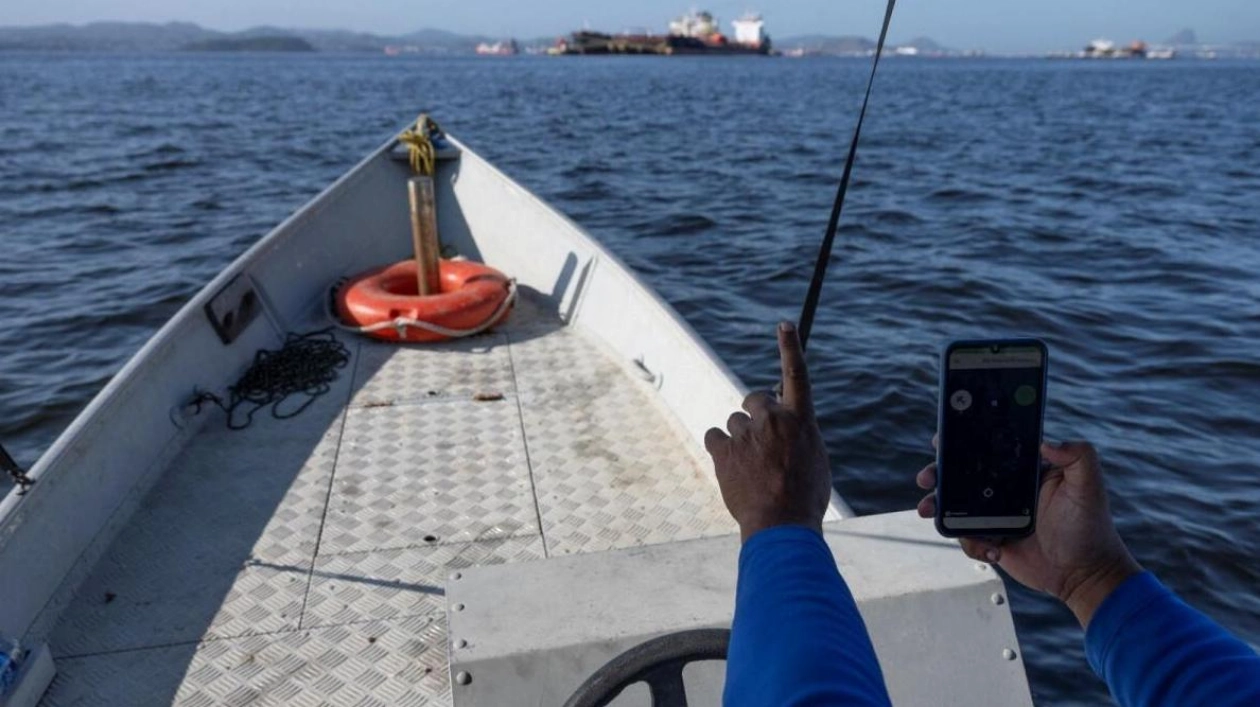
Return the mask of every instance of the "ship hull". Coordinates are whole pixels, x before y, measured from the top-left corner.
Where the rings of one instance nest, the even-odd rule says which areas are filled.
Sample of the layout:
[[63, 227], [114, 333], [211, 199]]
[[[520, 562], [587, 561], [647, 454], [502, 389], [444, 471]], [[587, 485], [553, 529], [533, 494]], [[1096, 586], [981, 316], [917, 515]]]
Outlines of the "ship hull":
[[736, 55], [765, 56], [771, 54], [771, 47], [768, 41], [758, 45], [750, 45], [734, 43], [709, 43], [696, 38], [666, 35], [611, 35], [594, 32], [577, 32], [559, 46], [556, 53], [567, 55], [658, 55], [666, 56], [681, 55], [691, 56], [702, 55]]

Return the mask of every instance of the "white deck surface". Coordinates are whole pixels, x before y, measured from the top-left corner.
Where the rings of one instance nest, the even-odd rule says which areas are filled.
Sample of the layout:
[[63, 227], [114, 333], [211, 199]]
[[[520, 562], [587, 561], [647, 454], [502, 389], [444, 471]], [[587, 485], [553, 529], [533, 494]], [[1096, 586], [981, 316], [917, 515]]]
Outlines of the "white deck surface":
[[[41, 705], [441, 705], [450, 704], [444, 584], [455, 569], [650, 544], [735, 532], [693, 441], [659, 404], [649, 384], [526, 294], [509, 326], [470, 341], [432, 346], [395, 346], [343, 335], [354, 357], [330, 392], [295, 419], [276, 420], [263, 410], [246, 431], [228, 431], [218, 410], [164, 474], [80, 588], [52, 635], [58, 675]], [[502, 400], [475, 401], [476, 394], [503, 394]]]

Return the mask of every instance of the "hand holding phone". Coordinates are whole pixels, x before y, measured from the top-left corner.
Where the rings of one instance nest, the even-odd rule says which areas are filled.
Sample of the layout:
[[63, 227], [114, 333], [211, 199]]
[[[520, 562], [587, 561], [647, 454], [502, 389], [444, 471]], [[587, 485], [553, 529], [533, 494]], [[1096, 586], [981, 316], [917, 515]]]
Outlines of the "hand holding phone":
[[[1069, 442], [1061, 444], [1042, 443], [1041, 454], [1046, 465], [1042, 473], [1042, 487], [1039, 494], [1035, 535], [1022, 538], [964, 537], [959, 540], [963, 551], [974, 560], [999, 564], [1012, 578], [1027, 587], [1050, 594], [1063, 601], [1076, 616], [1082, 627], [1087, 627], [1095, 611], [1112, 591], [1132, 575], [1141, 571], [1114, 527], [1098, 454], [1093, 446], [1085, 442]], [[922, 518], [936, 517], [937, 464], [933, 462], [916, 474], [916, 483], [922, 489], [933, 492], [919, 501], [918, 512]]]
[[1040, 479], [1040, 456], [1048, 358], [1046, 346], [1037, 339], [960, 340], [948, 344], [942, 356], [941, 371], [935, 523], [940, 534], [950, 537], [973, 536], [1024, 536], [1034, 532]]
[[1113, 526], [1097, 451], [1089, 443], [1075, 442], [1059, 445], [1041, 442], [1048, 357], [1045, 345], [1034, 339], [959, 341], [947, 346], [942, 358], [940, 415], [937, 440], [937, 461], [920, 471], [915, 482], [923, 489], [934, 491], [919, 503], [919, 515], [934, 518], [940, 533], [960, 538], [963, 551], [976, 560], [998, 563], [1017, 582], [1061, 599], [1085, 628], [1104, 599], [1130, 576], [1141, 571]]

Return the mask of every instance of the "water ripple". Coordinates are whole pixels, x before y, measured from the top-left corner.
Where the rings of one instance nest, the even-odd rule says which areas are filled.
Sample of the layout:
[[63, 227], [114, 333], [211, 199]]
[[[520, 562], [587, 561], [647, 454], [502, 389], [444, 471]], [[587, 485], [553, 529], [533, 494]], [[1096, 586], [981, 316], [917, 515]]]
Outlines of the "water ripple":
[[[354, 164], [392, 130], [425, 109], [515, 178], [558, 205], [641, 272], [752, 386], [773, 385], [772, 321], [797, 313], [827, 216], [868, 65], [857, 61], [443, 59], [364, 57], [110, 56], [0, 54], [0, 229], [6, 249], [0, 272], [0, 439], [28, 464], [157, 327], [234, 256]], [[861, 513], [907, 509], [917, 500], [911, 476], [927, 459], [934, 420], [936, 348], [949, 337], [1020, 332], [1042, 336], [1053, 351], [1047, 434], [1092, 438], [1104, 451], [1119, 525], [1144, 565], [1254, 644], [1260, 643], [1260, 479], [1260, 411], [1249, 395], [1260, 381], [1260, 244], [1259, 240], [1260, 75], [1251, 66], [1222, 63], [1112, 64], [899, 61], [882, 70], [811, 350], [821, 418], [834, 457], [837, 486]], [[1016, 587], [1011, 599], [1037, 704], [1097, 704], [1107, 693], [1084, 664], [1079, 632], [1061, 606]]]

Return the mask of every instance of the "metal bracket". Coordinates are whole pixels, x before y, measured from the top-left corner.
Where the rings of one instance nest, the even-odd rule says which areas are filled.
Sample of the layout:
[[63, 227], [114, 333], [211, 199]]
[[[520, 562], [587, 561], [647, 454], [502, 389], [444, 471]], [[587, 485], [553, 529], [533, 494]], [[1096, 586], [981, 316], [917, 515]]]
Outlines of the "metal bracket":
[[[459, 148], [449, 144], [435, 145], [435, 159], [440, 162], [458, 160], [461, 156], [462, 152]], [[389, 155], [390, 159], [396, 162], [409, 162], [409, 156], [406, 150], [393, 149]]]
[[0, 444], [0, 470], [7, 473], [19, 488], [19, 495], [25, 493], [29, 487], [35, 484], [36, 480], [29, 477], [6, 450]]
[[211, 298], [204, 308], [205, 313], [216, 333], [225, 345], [231, 344], [258, 315], [262, 310], [262, 303], [250, 279], [243, 275], [238, 275]]
[[652, 385], [655, 389], [660, 390], [663, 385], [664, 374], [652, 371], [645, 362], [645, 356], [641, 355], [637, 358], [633, 359], [636, 373], [645, 381]]

